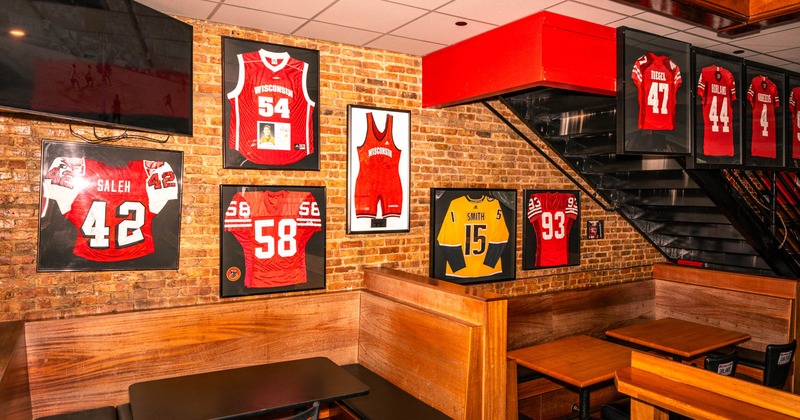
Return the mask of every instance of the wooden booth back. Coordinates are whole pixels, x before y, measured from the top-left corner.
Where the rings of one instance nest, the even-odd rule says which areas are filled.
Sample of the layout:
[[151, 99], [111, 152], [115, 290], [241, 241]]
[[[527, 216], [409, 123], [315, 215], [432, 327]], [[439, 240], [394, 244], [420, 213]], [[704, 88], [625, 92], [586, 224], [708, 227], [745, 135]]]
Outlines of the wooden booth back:
[[356, 363], [357, 357], [359, 292], [353, 291], [277, 298], [66, 319], [29, 322], [25, 323], [31, 398], [34, 418], [47, 415], [128, 402], [128, 385], [140, 381], [313, 356], [325, 356], [340, 364]]
[[513, 350], [573, 335], [587, 335], [603, 339], [605, 331], [654, 319], [654, 303], [655, 293], [653, 281], [640, 281], [587, 289], [556, 292], [510, 298], [508, 302], [508, 350]]
[[365, 290], [361, 300], [358, 359], [360, 363], [416, 397], [455, 419], [501, 419], [505, 412], [506, 338], [506, 299], [499, 295], [390, 269], [366, 269], [365, 274]]

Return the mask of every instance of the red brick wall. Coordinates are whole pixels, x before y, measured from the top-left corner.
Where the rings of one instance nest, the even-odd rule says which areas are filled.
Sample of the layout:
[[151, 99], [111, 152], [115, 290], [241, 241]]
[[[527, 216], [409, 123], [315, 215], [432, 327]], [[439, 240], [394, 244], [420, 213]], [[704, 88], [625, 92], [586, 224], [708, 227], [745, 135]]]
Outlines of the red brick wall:
[[[2, 215], [0, 230], [0, 320], [51, 318], [219, 302], [219, 184], [305, 185], [327, 187], [327, 290], [339, 290], [360, 287], [363, 267], [385, 265], [418, 274], [428, 273], [430, 187], [512, 188], [521, 196], [523, 188], [574, 189], [572, 184], [482, 105], [472, 104], [439, 110], [421, 109], [421, 58], [413, 56], [188, 20], [194, 27], [194, 137], [172, 137], [164, 146], [137, 141], [120, 141], [118, 145], [184, 151], [183, 201], [179, 269], [172, 271], [36, 273], [41, 141], [47, 139], [77, 141], [66, 124], [20, 114], [0, 113], [0, 211]], [[321, 171], [269, 171], [222, 169], [221, 35], [320, 50], [320, 127]], [[412, 122], [411, 177], [411, 228], [409, 233], [346, 235], [346, 108], [348, 103], [411, 110]], [[581, 212], [584, 220], [605, 220], [606, 240], [583, 241], [581, 266], [545, 270], [523, 271], [519, 263], [521, 256], [521, 227], [517, 234], [517, 280], [479, 286], [508, 294], [521, 294], [613, 282], [631, 281], [651, 277], [651, 265], [664, 259], [622, 219], [615, 214], [605, 212], [584, 195]], [[91, 135], [91, 127], [76, 125], [75, 129]], [[517, 227], [522, 226], [522, 213], [518, 202]], [[236, 299], [265, 299], [270, 295]]]

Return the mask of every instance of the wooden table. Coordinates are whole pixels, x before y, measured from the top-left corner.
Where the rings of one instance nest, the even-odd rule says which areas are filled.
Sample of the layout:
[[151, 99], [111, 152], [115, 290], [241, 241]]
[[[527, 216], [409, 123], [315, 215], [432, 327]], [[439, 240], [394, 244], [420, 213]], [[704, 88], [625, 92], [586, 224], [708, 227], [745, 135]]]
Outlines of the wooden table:
[[608, 336], [634, 343], [672, 354], [674, 360], [679, 361], [683, 358], [691, 358], [719, 348], [749, 340], [750, 335], [717, 327], [710, 326], [673, 318], [665, 318], [612, 330], [605, 332]]
[[580, 419], [585, 419], [589, 417], [590, 407], [590, 386], [613, 379], [616, 370], [630, 366], [631, 352], [630, 348], [587, 336], [573, 336], [554, 341], [525, 348], [514, 350], [508, 353], [508, 357], [514, 359], [519, 364], [561, 381], [579, 388], [580, 397], [579, 402]]
[[345, 370], [325, 357], [310, 358], [175, 377], [132, 384], [129, 388], [132, 413], [135, 420], [168, 419], [208, 419], [234, 416], [250, 413], [260, 413], [309, 406], [316, 400], [322, 403], [365, 394], [369, 391], [368, 387]]

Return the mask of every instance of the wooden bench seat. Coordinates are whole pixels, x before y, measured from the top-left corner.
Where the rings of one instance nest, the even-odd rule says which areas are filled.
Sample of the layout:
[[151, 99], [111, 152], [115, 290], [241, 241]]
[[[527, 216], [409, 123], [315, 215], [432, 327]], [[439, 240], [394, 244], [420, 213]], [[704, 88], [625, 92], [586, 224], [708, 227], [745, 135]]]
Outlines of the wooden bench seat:
[[105, 407], [101, 407], [73, 412], [63, 414], [51, 415], [38, 418], [38, 420], [117, 420], [117, 412], [115, 407], [111, 406], [107, 406]]
[[765, 419], [787, 419], [800, 417], [800, 396], [761, 386], [643, 353], [632, 352], [631, 366], [617, 371], [615, 381], [619, 391], [632, 397], [631, 410], [631, 419], [665, 418], [668, 411], [699, 419], [737, 419], [742, 418]]
[[360, 364], [350, 364], [342, 367], [367, 385], [371, 389], [367, 395], [345, 399], [340, 402], [346, 409], [361, 419], [372, 420], [439, 419], [450, 419], [446, 415], [426, 404]]

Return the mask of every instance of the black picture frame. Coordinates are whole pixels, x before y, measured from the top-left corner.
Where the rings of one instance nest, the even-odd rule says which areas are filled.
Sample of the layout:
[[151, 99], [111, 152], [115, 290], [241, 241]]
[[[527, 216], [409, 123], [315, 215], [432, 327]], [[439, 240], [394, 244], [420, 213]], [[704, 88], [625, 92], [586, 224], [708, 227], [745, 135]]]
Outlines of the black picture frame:
[[[658, 154], [687, 155], [691, 153], [691, 129], [693, 122], [691, 107], [691, 44], [622, 26], [617, 29], [618, 60], [617, 69], [617, 152], [621, 154]], [[669, 68], [672, 73], [656, 72], [658, 77], [644, 76], [640, 78], [644, 82], [636, 84], [634, 75], [648, 74], [640, 69], [649, 67], [653, 62]], [[648, 111], [640, 106], [640, 101], [649, 104], [654, 111]], [[671, 62], [677, 65], [677, 69], [673, 69]]]
[[177, 270], [179, 262], [183, 160], [183, 152], [46, 140], [42, 144], [41, 165], [39, 237], [37, 253], [37, 271]]
[[525, 218], [523, 222], [522, 238], [523, 242], [522, 257], [522, 269], [527, 270], [580, 265], [581, 229], [581, 196], [579, 190], [545, 190], [525, 189], [524, 194]]
[[[745, 60], [745, 77], [744, 81], [747, 98], [744, 107], [744, 134], [743, 145], [744, 163], [747, 167], [776, 168], [784, 167], [786, 163], [786, 127], [787, 119], [785, 115], [786, 103], [785, 91], [786, 85], [786, 74], [781, 69]], [[771, 96], [778, 95], [777, 102], [772, 113], [766, 102], [757, 102], [760, 92], [756, 83], [757, 79], [766, 83], [769, 90], [769, 82], [774, 83], [774, 91], [765, 94]], [[769, 126], [774, 120], [775, 125], [774, 129]], [[753, 103], [760, 104], [760, 107], [753, 107]], [[751, 88], [755, 89], [751, 95]], [[749, 101], [752, 96], [754, 102]], [[764, 81], [763, 76], [769, 80]]]
[[371, 233], [410, 232], [410, 193], [411, 115], [410, 111], [364, 106], [348, 105], [347, 180], [347, 234]]
[[511, 280], [515, 278], [516, 270], [515, 258], [516, 248], [516, 190], [502, 189], [474, 189], [432, 188], [431, 195], [430, 277], [460, 284], [468, 284]]
[[694, 93], [693, 107], [694, 121], [694, 168], [731, 167], [739, 167], [743, 162], [742, 142], [743, 134], [743, 109], [747, 91], [743, 87], [744, 71], [744, 59], [705, 49], [693, 48], [694, 77], [693, 81]]
[[789, 73], [787, 77], [788, 82], [785, 96], [787, 105], [786, 110], [787, 124], [787, 153], [786, 164], [787, 168], [793, 170], [800, 169], [800, 74], [794, 73]]
[[322, 289], [326, 288], [326, 264], [325, 260], [326, 244], [326, 187], [267, 186], [222, 184], [220, 188], [220, 294], [222, 298], [228, 297]]
[[[223, 71], [223, 109], [222, 122], [223, 168], [299, 170], [319, 170], [319, 94], [320, 86], [319, 51], [227, 37], [222, 37]], [[261, 135], [265, 128], [270, 128], [270, 135]], [[273, 67], [268, 67], [269, 60], [274, 60]], [[246, 66], [241, 63], [257, 63]], [[254, 80], [265, 80], [259, 83]]]

